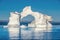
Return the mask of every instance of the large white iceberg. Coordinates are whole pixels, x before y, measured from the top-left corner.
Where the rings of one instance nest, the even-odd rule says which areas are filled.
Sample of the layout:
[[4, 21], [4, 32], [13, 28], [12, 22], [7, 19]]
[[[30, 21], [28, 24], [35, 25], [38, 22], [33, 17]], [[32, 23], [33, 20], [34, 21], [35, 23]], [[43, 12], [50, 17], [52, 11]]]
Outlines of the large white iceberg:
[[[33, 35], [31, 34], [34, 34], [34, 38], [39, 39], [41, 38], [38, 36], [43, 36], [45, 34], [42, 32], [51, 32], [52, 28], [52, 26], [50, 22], [48, 21], [52, 21], [52, 17], [41, 13], [39, 12], [35, 12], [31, 10], [31, 6], [26, 6], [21, 13], [15, 12], [11, 12], [10, 14], [9, 21], [7, 27], [8, 27], [9, 35], [10, 39], [18, 38], [19, 37], [19, 33], [21, 34], [21, 38], [25, 39], [29, 39], [27, 38], [31, 39]], [[36, 19], [34, 20], [30, 23], [29, 22], [28, 27], [24, 25], [20, 25], [20, 21], [22, 18], [28, 16], [26, 15], [31, 15]], [[23, 29], [27, 28], [29, 28], [27, 29], [31, 28], [31, 30], [24, 30]], [[6, 26], [5, 25], [5, 27], [6, 27]], [[21, 32], [22, 33], [20, 33], [20, 32]], [[26, 36], [27, 35], [29, 36]], [[22, 29], [22, 30], [21, 30], [21, 29]]]

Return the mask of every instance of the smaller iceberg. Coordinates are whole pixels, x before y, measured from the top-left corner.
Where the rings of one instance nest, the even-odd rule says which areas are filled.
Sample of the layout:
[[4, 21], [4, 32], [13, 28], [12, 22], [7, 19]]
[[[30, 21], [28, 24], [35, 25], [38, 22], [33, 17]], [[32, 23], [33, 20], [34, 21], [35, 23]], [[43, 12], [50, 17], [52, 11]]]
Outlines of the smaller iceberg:
[[20, 28], [23, 29], [27, 28], [27, 26], [23, 25], [21, 25]]
[[7, 26], [4, 26], [4, 28], [9, 27], [15, 27], [20, 26], [20, 14], [17, 12], [11, 12], [10, 14], [9, 21]]

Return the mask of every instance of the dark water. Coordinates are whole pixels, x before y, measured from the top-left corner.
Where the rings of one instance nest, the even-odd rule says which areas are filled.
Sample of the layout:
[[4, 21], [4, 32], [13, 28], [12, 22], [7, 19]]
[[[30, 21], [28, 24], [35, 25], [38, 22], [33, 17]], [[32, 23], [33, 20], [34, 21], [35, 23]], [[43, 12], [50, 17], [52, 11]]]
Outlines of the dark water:
[[[41, 33], [37, 33], [38, 35], [42, 35], [42, 36], [37, 37], [39, 38], [35, 37], [35, 36], [33, 31], [31, 30], [29, 29], [31, 28], [25, 29], [23, 30], [22, 28], [19, 32], [19, 33], [16, 34], [16, 37], [14, 37], [14, 39], [11, 39], [10, 35], [12, 34], [9, 34], [8, 28], [3, 28], [4, 25], [0, 25], [0, 40], [22, 40], [22, 39], [26, 40], [30, 39], [31, 40], [39, 39], [37, 40], [60, 40], [60, 25], [53, 25], [52, 30], [51, 32], [43, 32], [43, 34]], [[25, 37], [24, 35], [25, 33]], [[27, 37], [28, 39], [26, 39]], [[15, 29], [15, 31], [16, 31], [16, 30]], [[17, 35], [18, 34], [18, 37]], [[43, 35], [44, 34], [44, 37]], [[32, 36], [31, 37], [31, 35], [32, 35]], [[33, 37], [33, 35], [34, 35], [34, 36]], [[16, 39], [15, 39], [15, 38], [16, 38]]]

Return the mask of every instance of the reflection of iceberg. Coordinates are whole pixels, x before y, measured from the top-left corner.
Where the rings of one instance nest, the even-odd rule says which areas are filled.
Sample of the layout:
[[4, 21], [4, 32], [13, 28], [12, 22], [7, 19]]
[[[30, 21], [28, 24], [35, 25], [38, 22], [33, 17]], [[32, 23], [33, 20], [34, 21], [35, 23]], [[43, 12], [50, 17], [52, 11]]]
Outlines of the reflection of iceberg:
[[12, 25], [11, 28], [8, 28], [9, 33], [9, 37], [11, 40], [15, 39], [19, 39], [19, 28], [12, 28]]

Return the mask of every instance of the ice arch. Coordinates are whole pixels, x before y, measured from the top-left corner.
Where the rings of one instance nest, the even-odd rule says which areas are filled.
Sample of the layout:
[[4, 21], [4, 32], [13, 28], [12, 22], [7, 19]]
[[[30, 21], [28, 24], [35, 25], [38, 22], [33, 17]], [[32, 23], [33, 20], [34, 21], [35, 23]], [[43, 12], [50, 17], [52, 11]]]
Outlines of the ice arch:
[[25, 22], [30, 23], [35, 20], [34, 16], [30, 15], [28, 15], [24, 17], [21, 19], [24, 23]]
[[[31, 15], [35, 17], [35, 20], [28, 25], [29, 27], [36, 27], [36, 29], [35, 29], [36, 31], [39, 30], [40, 31], [40, 30], [46, 30], [46, 27], [48, 27], [48, 31], [50, 30], [51, 31], [51, 28], [52, 26], [49, 21], [52, 21], [51, 16], [49, 16], [38, 12], [34, 12], [31, 10], [31, 7], [29, 6], [25, 7], [21, 13], [21, 18], [22, 18], [28, 15]], [[40, 28], [39, 27], [40, 27]], [[42, 28], [41, 27], [42, 27]], [[41, 29], [40, 29], [41, 28]]]

